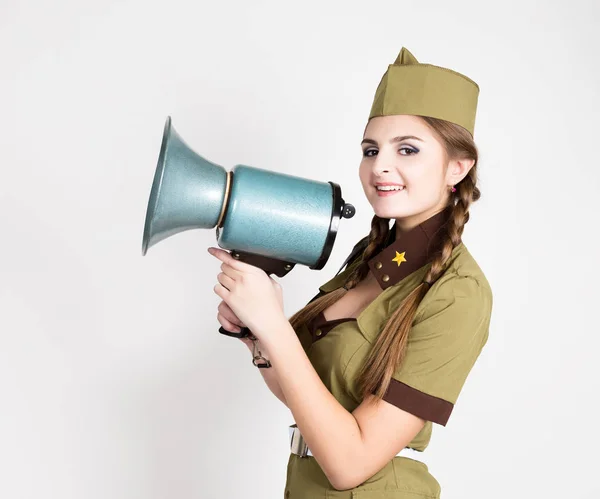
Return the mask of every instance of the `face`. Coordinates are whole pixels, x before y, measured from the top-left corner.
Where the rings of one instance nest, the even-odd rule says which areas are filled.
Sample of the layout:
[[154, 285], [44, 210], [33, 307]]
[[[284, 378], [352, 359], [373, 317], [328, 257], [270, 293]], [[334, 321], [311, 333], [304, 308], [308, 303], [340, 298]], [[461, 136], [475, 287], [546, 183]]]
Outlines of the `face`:
[[[361, 145], [363, 157], [360, 164], [359, 175], [365, 194], [376, 215], [383, 218], [396, 219], [397, 226], [402, 231], [409, 230], [440, 211], [448, 204], [450, 186], [456, 184], [468, 171], [461, 176], [464, 165], [460, 162], [448, 162], [443, 145], [424, 121], [417, 116], [409, 115], [390, 115], [371, 118], [367, 125]], [[382, 192], [377, 190], [376, 183], [399, 186], [400, 190]]]

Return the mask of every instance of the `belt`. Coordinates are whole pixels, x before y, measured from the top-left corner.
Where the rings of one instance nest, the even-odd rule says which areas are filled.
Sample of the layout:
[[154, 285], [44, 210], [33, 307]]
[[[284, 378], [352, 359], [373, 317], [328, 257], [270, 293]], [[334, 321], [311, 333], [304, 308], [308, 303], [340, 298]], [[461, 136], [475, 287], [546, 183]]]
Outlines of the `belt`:
[[[302, 436], [300, 431], [296, 424], [289, 426], [289, 431], [291, 452], [300, 456], [301, 457], [313, 456], [304, 439]], [[400, 456], [405, 457], [425, 463], [423, 456], [423, 452], [409, 447], [405, 447], [395, 456]]]

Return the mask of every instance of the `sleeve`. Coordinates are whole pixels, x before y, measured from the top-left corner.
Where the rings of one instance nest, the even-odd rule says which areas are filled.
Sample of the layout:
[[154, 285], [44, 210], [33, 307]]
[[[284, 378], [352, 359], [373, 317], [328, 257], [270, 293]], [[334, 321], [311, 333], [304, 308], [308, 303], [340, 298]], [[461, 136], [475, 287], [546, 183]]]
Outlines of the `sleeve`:
[[419, 306], [409, 335], [404, 359], [394, 372], [389, 386], [383, 397], [387, 402], [424, 419], [445, 426], [466, 380], [488, 338], [492, 300], [490, 288], [481, 287], [475, 278], [452, 274], [443, 276], [428, 292]]

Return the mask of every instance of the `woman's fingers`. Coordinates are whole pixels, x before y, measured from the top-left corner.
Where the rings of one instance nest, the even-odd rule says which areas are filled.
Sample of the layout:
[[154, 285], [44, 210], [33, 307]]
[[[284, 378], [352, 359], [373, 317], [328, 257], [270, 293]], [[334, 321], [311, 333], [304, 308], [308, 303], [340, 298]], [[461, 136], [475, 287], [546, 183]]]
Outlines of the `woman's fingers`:
[[218, 313], [217, 315], [217, 319], [224, 328], [228, 331], [235, 332], [239, 332], [241, 331], [241, 327], [225, 318], [222, 314]]
[[227, 320], [237, 326], [244, 327], [244, 323], [239, 319], [233, 311], [227, 304], [227, 302], [221, 301], [218, 307], [218, 312]]
[[[227, 304], [222, 300], [218, 307], [217, 319], [226, 330], [233, 332], [240, 332], [242, 327], [244, 327], [244, 323], [241, 321], [239, 319]], [[246, 337], [244, 338], [239, 338], [248, 348], [252, 353], [254, 345], [253, 341]]]
[[[242, 328], [232, 321], [228, 319], [220, 312], [217, 314], [217, 318], [220, 324], [228, 331], [235, 332], [240, 332]], [[247, 337], [239, 338], [248, 348], [252, 353], [253, 349], [253, 341]], [[243, 325], [231, 310], [229, 309], [230, 314], [239, 322]], [[223, 308], [229, 308], [226, 304]]]
[[225, 274], [225, 273], [222, 272], [217, 275], [217, 279], [220, 284], [228, 290], [231, 290], [232, 286], [235, 282], [232, 278]]
[[[234, 327], [245, 327], [244, 323], [239, 319], [227, 304], [222, 300], [218, 307], [218, 312], [222, 318]], [[239, 331], [239, 329], [235, 329], [235, 331]]]

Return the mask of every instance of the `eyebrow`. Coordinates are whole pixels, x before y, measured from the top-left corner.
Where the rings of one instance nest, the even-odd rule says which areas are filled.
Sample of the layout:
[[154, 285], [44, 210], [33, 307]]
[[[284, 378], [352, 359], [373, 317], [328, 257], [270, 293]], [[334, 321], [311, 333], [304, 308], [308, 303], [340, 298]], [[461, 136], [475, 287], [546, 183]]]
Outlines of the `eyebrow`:
[[[388, 142], [391, 144], [402, 141], [408, 139], [414, 139], [419, 141], [424, 142], [421, 138], [414, 136], [410, 135], [406, 135], [404, 136], [398, 136], [393, 138]], [[365, 143], [373, 144], [374, 145], [378, 145], [376, 141], [372, 139], [366, 138], [362, 140], [361, 145]]]

